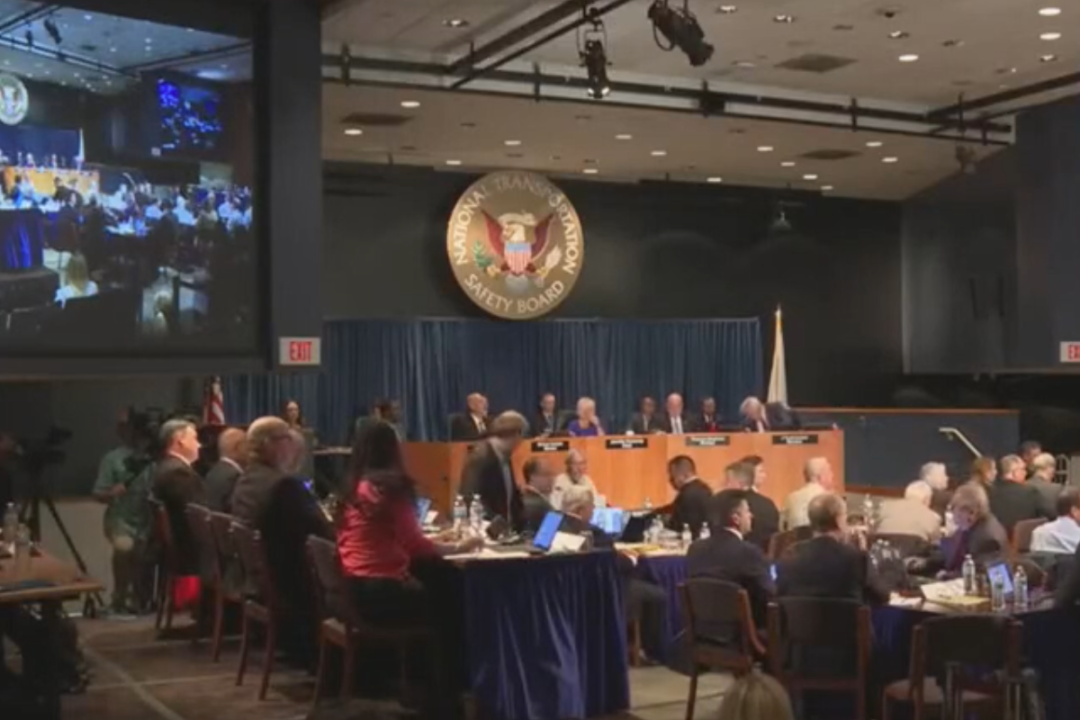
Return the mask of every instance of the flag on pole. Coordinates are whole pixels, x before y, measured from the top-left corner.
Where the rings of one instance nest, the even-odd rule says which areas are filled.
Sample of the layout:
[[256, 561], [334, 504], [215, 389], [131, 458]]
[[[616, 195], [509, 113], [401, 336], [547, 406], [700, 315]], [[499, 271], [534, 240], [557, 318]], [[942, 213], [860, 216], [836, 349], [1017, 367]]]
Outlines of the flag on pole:
[[775, 313], [775, 324], [774, 351], [768, 389], [767, 402], [778, 402], [788, 406], [788, 398], [784, 347], [781, 309], [778, 307]]
[[203, 419], [204, 425], [217, 426], [221, 426], [225, 425], [224, 403], [223, 394], [220, 377], [211, 377], [207, 382], [204, 396]]

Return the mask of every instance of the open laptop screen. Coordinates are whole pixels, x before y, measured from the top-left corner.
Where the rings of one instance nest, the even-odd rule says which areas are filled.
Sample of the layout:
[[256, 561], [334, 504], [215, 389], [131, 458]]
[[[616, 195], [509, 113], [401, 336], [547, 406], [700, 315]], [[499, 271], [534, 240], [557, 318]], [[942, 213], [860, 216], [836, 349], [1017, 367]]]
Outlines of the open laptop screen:
[[550, 549], [556, 535], [562, 523], [563, 518], [563, 514], [555, 511], [550, 511], [546, 515], [534, 538], [533, 543], [536, 548], [546, 552]]

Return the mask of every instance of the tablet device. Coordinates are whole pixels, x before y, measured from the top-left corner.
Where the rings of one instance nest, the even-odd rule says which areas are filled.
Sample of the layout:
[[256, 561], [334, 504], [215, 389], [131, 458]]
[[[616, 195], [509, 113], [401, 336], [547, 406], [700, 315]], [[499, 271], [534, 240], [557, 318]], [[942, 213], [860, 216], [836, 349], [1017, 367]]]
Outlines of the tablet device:
[[432, 501], [430, 498], [422, 497], [418, 497], [415, 502], [418, 521], [422, 524], [424, 524], [426, 520], [428, 512], [431, 507]]
[[537, 549], [546, 552], [550, 550], [556, 534], [561, 526], [564, 514], [550, 510], [546, 515], [533, 539], [533, 546]]
[[1012, 595], [1014, 591], [1012, 578], [1008, 564], [1005, 562], [999, 562], [988, 565], [987, 569], [987, 576], [991, 585], [996, 581], [1000, 582], [1003, 589], [1003, 594], [1007, 596]]
[[596, 508], [591, 519], [591, 524], [602, 529], [606, 533], [610, 535], [619, 535], [623, 532], [624, 512], [618, 508]]

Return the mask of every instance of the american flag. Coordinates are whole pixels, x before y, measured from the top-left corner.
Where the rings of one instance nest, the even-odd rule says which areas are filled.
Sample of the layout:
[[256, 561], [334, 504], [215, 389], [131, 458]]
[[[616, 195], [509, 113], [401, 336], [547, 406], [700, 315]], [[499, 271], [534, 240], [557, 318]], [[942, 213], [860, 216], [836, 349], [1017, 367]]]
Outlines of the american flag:
[[207, 380], [204, 395], [203, 422], [205, 425], [220, 426], [225, 425], [224, 402], [220, 377], [212, 377]]

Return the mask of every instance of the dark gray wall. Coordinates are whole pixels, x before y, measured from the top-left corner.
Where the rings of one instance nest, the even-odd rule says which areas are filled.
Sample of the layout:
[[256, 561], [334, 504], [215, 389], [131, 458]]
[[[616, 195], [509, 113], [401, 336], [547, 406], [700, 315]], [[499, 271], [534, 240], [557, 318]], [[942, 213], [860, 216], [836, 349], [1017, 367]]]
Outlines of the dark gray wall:
[[[770, 236], [767, 230], [777, 196], [764, 191], [671, 183], [630, 185], [558, 180], [582, 218], [585, 241], [583, 272], [570, 298], [554, 313], [554, 317], [663, 318], [762, 317], [771, 354], [772, 313], [778, 303], [783, 306], [790, 393], [795, 404], [869, 404], [884, 403], [901, 368], [900, 249], [900, 208], [896, 204], [793, 195], [787, 213], [796, 231], [787, 236]], [[329, 318], [416, 317], [478, 317], [483, 315], [455, 284], [445, 251], [446, 222], [457, 198], [476, 176], [412, 169], [338, 165], [329, 167], [326, 176], [323, 305]]]

